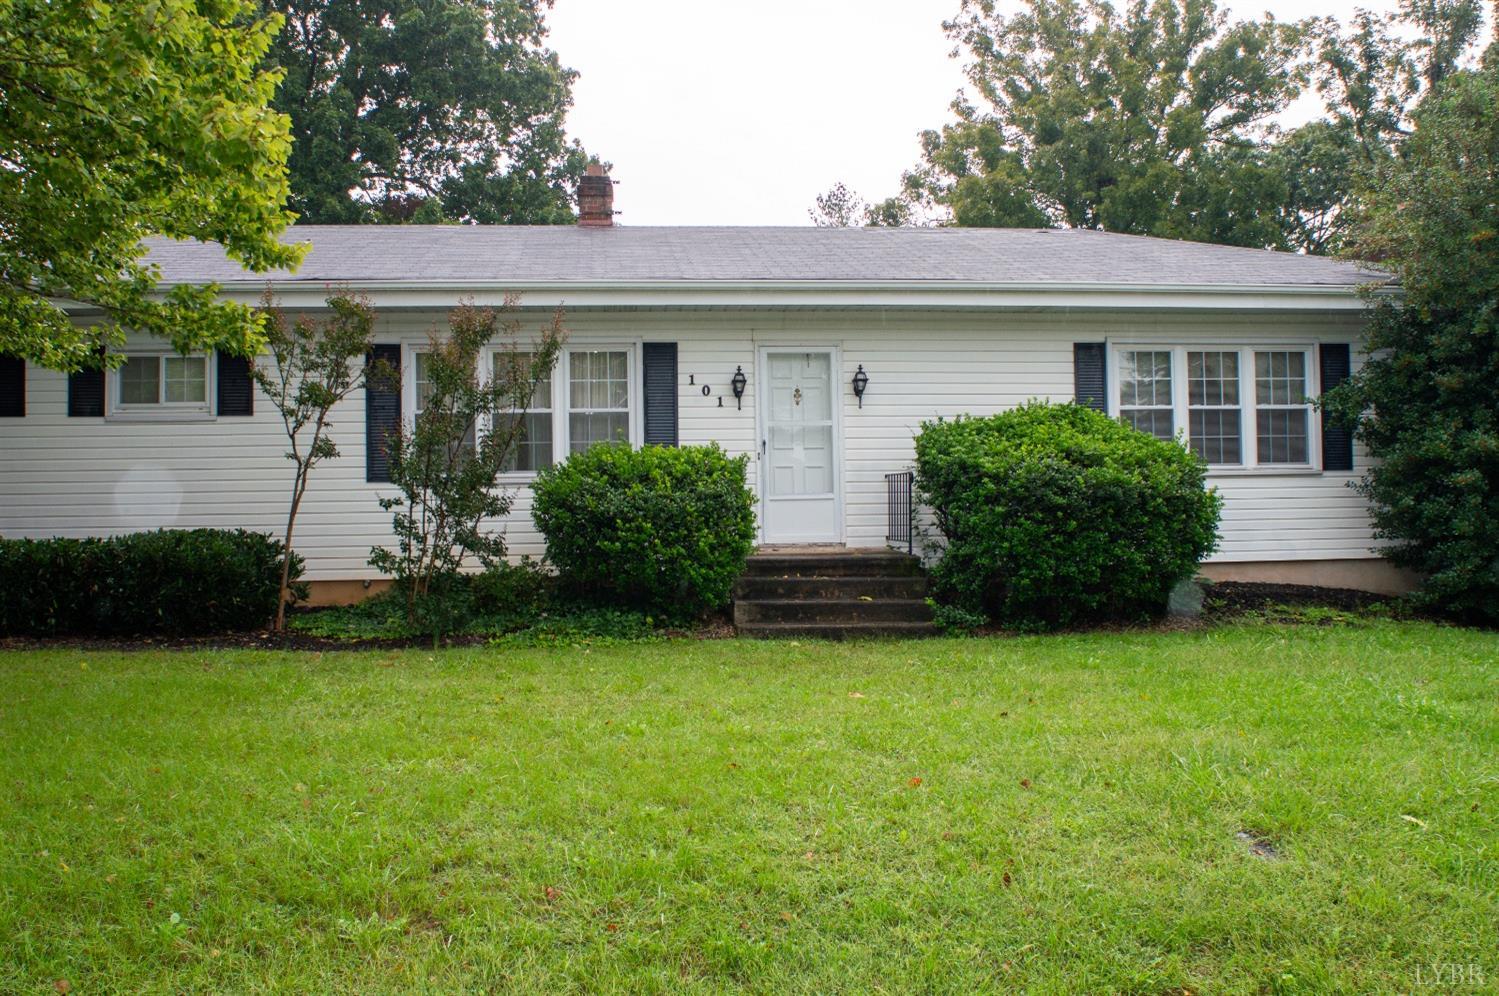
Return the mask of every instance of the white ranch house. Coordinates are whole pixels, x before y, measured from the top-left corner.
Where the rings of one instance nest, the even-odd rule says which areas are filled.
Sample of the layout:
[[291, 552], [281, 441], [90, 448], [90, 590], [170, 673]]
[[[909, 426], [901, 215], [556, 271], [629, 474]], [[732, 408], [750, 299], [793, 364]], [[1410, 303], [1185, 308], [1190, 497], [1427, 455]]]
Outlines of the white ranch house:
[[[506, 530], [513, 554], [543, 554], [525, 494], [533, 469], [607, 437], [645, 443], [718, 443], [731, 453], [748, 453], [763, 543], [884, 547], [889, 529], [886, 475], [909, 469], [919, 424], [939, 416], [991, 413], [1033, 398], [1085, 400], [1158, 435], [1179, 434], [1211, 464], [1211, 481], [1226, 497], [1219, 549], [1204, 569], [1209, 576], [1399, 590], [1406, 580], [1376, 556], [1365, 504], [1351, 488], [1364, 457], [1308, 403], [1358, 363], [1362, 305], [1356, 289], [1378, 275], [1329, 259], [1076, 230], [627, 227], [594, 213], [576, 227], [293, 227], [285, 237], [312, 245], [299, 271], [269, 276], [285, 309], [317, 310], [334, 287], [363, 292], [378, 310], [377, 353], [400, 364], [400, 392], [356, 394], [336, 412], [334, 433], [343, 457], [319, 467], [300, 519], [297, 540], [319, 600], [354, 598], [376, 578], [366, 562], [371, 546], [391, 541], [378, 441], [394, 419], [409, 419], [418, 406], [423, 344], [461, 299], [494, 305], [516, 291], [535, 322], [562, 305], [571, 337], [546, 395], [531, 416], [532, 441], [506, 482], [521, 493]], [[0, 536], [89, 536], [163, 527], [243, 527], [281, 534], [290, 472], [279, 418], [250, 388], [242, 362], [216, 356], [177, 357], [164, 343], [132, 337], [119, 369], [71, 376], [7, 361], [0, 383]], [[228, 298], [255, 302], [269, 278], [244, 272], [214, 245], [157, 241], [149, 249], [165, 284], [216, 282]], [[860, 370], [868, 380], [861, 400], [853, 388]]]

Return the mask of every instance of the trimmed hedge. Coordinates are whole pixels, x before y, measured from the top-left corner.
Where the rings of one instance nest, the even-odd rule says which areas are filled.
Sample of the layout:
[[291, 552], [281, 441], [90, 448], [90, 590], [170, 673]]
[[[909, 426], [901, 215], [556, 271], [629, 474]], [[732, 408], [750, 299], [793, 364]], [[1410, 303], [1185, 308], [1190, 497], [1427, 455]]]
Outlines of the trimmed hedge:
[[[28, 540], [0, 540], [0, 635], [192, 635], [266, 626], [275, 614], [283, 544], [259, 533], [242, 530], [156, 530], [108, 538]], [[301, 577], [301, 557], [293, 556], [292, 578]], [[305, 586], [295, 585], [294, 596], [305, 596]]]
[[729, 458], [717, 445], [674, 447], [602, 445], [594, 447], [540, 473], [534, 485], [533, 517], [547, 540], [547, 559], [556, 566], [565, 589], [589, 601], [643, 611], [665, 620], [688, 621], [728, 604], [733, 584], [742, 572], [755, 539], [754, 499], [746, 484], [747, 456]]
[[1171, 589], [1214, 549], [1221, 497], [1205, 486], [1206, 467], [1179, 443], [1157, 439], [1083, 406], [1034, 402], [995, 416], [924, 423], [916, 441], [916, 484], [921, 502], [932, 508], [948, 545], [932, 576], [937, 601], [1016, 629], [1044, 629], [1110, 620], [1135, 620], [1164, 612]]

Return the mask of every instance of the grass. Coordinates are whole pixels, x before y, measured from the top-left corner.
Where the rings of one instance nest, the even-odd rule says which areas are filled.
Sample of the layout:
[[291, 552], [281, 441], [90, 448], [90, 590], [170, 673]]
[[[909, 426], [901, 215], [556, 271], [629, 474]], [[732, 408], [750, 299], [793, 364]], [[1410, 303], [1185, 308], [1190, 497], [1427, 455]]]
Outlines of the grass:
[[65, 978], [74, 991], [720, 991], [1363, 992], [1411, 989], [1457, 978], [1479, 990], [1499, 979], [1499, 635], [1422, 624], [1373, 621], [1350, 625], [1239, 624], [1192, 632], [852, 644], [669, 641], [643, 645], [342, 653], [17, 651], [0, 654], [0, 991], [41, 991]]

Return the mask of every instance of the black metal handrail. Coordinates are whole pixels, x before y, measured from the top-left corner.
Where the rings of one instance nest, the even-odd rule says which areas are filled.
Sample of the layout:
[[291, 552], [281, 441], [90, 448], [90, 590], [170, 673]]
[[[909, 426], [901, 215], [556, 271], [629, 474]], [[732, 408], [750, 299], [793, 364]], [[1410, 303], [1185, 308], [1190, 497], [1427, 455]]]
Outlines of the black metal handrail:
[[914, 474], [911, 470], [885, 474], [887, 493], [887, 545], [898, 548], [904, 546], [909, 554], [914, 552], [914, 517], [913, 494]]

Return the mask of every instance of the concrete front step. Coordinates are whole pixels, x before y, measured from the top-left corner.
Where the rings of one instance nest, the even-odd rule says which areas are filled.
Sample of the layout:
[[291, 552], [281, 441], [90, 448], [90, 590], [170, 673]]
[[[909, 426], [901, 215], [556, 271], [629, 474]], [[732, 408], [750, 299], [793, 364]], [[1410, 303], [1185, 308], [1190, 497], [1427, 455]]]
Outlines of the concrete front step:
[[930, 606], [922, 599], [838, 600], [814, 599], [785, 599], [781, 600], [754, 600], [736, 601], [734, 608], [735, 626], [762, 623], [846, 624], [879, 622], [928, 623], [932, 617]]
[[807, 638], [837, 640], [872, 638], [900, 638], [933, 636], [938, 632], [931, 622], [872, 622], [827, 624], [792, 622], [778, 623], [751, 623], [736, 627], [742, 635], [759, 638]]
[[871, 637], [915, 637], [935, 634], [930, 607], [926, 604], [927, 580], [919, 559], [908, 554], [886, 550], [797, 550], [773, 549], [751, 556], [745, 573], [735, 586], [734, 621], [741, 634], [759, 637], [801, 637], [835, 639]]
[[741, 577], [735, 588], [734, 596], [736, 600], [813, 599], [851, 600], [876, 599], [923, 599], [927, 593], [927, 578], [922, 575], [906, 575], [890, 577], [837, 576], [833, 577], [804, 577], [750, 576]]
[[835, 553], [766, 553], [753, 555], [747, 560], [746, 577], [881, 577], [918, 576], [923, 574], [919, 558], [906, 554], [880, 550], [865, 551], [847, 551]]

